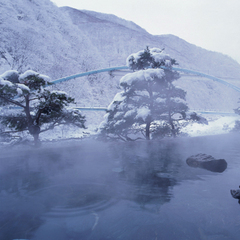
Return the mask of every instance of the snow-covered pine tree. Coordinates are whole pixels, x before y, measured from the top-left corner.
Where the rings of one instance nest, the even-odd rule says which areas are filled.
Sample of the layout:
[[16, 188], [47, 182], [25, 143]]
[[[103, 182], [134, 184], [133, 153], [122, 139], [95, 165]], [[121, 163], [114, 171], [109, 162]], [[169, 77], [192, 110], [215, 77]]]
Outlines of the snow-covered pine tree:
[[141, 131], [146, 139], [150, 139], [151, 135], [154, 137], [175, 136], [180, 133], [180, 128], [179, 121], [191, 119], [191, 115], [187, 115], [188, 107], [185, 101], [186, 92], [173, 84], [179, 78], [179, 74], [172, 69], [172, 65], [177, 64], [175, 59], [173, 59], [162, 50], [157, 48], [153, 48], [149, 49], [148, 47], [144, 50], [130, 55], [127, 59], [127, 65], [136, 72], [128, 74], [121, 78], [120, 85], [123, 91], [117, 94], [109, 106], [105, 119], [98, 128], [101, 134], [126, 140], [132, 139], [132, 136]]
[[[234, 128], [232, 130], [234, 133], [235, 131], [238, 132], [240, 131], [240, 120], [236, 120], [235, 123]], [[238, 108], [234, 109], [234, 112], [239, 115], [240, 115], [240, 107], [236, 107]], [[240, 98], [238, 102], [239, 104], [240, 102]]]
[[[49, 77], [30, 70], [26, 71], [25, 73], [21, 74], [14, 70], [10, 70], [1, 75], [0, 76], [0, 106], [10, 107], [3, 112], [5, 113], [0, 115], [0, 120], [1, 124], [14, 131], [28, 131], [34, 138], [35, 144], [38, 144], [40, 133], [54, 128], [54, 127], [65, 124], [72, 124], [81, 128], [85, 128], [84, 124], [85, 122], [85, 117], [81, 115], [80, 111], [73, 109], [66, 109], [69, 104], [74, 103], [74, 98], [68, 97], [66, 93], [61, 91], [51, 91], [45, 88], [46, 86], [51, 85]], [[7, 133], [2, 131], [2, 134]]]

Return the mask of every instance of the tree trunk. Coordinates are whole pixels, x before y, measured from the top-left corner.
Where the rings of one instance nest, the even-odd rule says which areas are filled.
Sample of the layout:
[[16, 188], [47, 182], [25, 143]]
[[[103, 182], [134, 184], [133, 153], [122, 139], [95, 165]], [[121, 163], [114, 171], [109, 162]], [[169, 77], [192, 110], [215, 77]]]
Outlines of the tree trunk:
[[150, 140], [150, 122], [147, 122], [146, 127], [146, 139], [149, 140]]
[[34, 143], [35, 147], [36, 147], [40, 146], [39, 135], [40, 134], [35, 134], [33, 135], [34, 139]]
[[38, 121], [37, 123], [33, 123], [33, 121], [32, 117], [30, 113], [30, 103], [29, 96], [28, 94], [25, 98], [26, 103], [25, 112], [27, 118], [28, 126], [29, 133], [33, 136], [34, 140], [34, 144], [35, 146], [39, 146], [40, 144], [39, 138], [40, 128], [38, 125], [39, 123], [39, 118], [41, 114], [41, 111], [39, 114]]
[[171, 118], [170, 116], [169, 122], [172, 129], [171, 130], [173, 137], [176, 137], [176, 132], [175, 127]]
[[171, 112], [169, 108], [168, 115], [169, 120], [168, 120], [171, 127], [171, 132], [174, 138], [175, 136], [176, 138], [176, 133], [174, 124], [171, 116]]
[[40, 144], [39, 140], [40, 128], [38, 125], [33, 125], [29, 127], [29, 131], [30, 133], [34, 138], [34, 142], [35, 146], [39, 146], [39, 142]]
[[146, 139], [149, 140], [150, 140], [150, 127], [152, 119], [153, 102], [153, 95], [152, 86], [152, 82], [149, 82], [148, 85], [148, 89], [147, 89], [149, 96], [149, 108], [151, 112], [151, 114], [152, 115], [148, 116], [146, 126]]

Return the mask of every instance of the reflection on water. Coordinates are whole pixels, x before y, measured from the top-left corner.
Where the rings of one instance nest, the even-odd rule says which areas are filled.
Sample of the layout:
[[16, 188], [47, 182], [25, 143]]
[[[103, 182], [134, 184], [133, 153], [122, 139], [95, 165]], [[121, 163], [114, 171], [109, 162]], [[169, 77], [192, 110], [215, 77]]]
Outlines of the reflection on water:
[[178, 153], [174, 151], [178, 148], [174, 143], [170, 142], [166, 144], [157, 142], [143, 142], [124, 145], [124, 149], [115, 149], [114, 153], [118, 152], [121, 162], [122, 171], [119, 178], [125, 183], [125, 198], [129, 200], [134, 201], [142, 207], [148, 204], [156, 203], [159, 204], [170, 201], [171, 197], [171, 189], [177, 182], [175, 178], [182, 163], [179, 158]]
[[[56, 239], [60, 240], [79, 239], [238, 239], [240, 226], [240, 211], [239, 206], [230, 195], [229, 190], [239, 185], [239, 167], [240, 152], [238, 148], [239, 135], [226, 135], [196, 138], [182, 138], [159, 141], [155, 141], [124, 143], [103, 143], [88, 141], [49, 145], [39, 149], [18, 149], [13, 151], [3, 150], [0, 162], [0, 239], [8, 240], [17, 239]], [[218, 173], [210, 172], [204, 169], [191, 167], [186, 164], [186, 159], [190, 156], [201, 152], [210, 154], [218, 159], [227, 159], [228, 167], [224, 173]]]

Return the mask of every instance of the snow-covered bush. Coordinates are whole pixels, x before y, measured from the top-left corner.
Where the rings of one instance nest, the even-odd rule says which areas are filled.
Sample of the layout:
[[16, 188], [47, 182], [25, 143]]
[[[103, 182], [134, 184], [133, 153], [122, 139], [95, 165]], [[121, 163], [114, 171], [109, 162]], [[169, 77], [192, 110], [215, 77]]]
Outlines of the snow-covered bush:
[[49, 77], [30, 70], [29, 70], [22, 74], [15, 71], [8, 71], [1, 75], [0, 76], [0, 106], [9, 107], [9, 110], [0, 115], [1, 124], [15, 131], [28, 131], [34, 138], [36, 144], [38, 143], [39, 133], [52, 129], [57, 126], [65, 124], [72, 124], [82, 128], [84, 128], [85, 119], [80, 112], [75, 109], [70, 110], [66, 108], [69, 104], [74, 103], [74, 98], [68, 97], [66, 93], [61, 91], [50, 91], [44, 87], [51, 85]]

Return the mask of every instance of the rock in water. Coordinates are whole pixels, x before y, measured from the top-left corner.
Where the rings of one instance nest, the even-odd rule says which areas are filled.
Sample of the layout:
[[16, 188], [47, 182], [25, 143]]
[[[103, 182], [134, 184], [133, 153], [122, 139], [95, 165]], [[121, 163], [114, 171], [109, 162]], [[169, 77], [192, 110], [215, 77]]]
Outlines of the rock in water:
[[240, 199], [240, 189], [236, 189], [238, 190], [230, 190], [230, 192], [233, 198]]
[[227, 168], [227, 164], [226, 160], [222, 159], [216, 159], [210, 155], [199, 153], [201, 154], [194, 155], [187, 158], [186, 162], [189, 166], [194, 167], [202, 168], [213, 172], [217, 172], [222, 173]]

